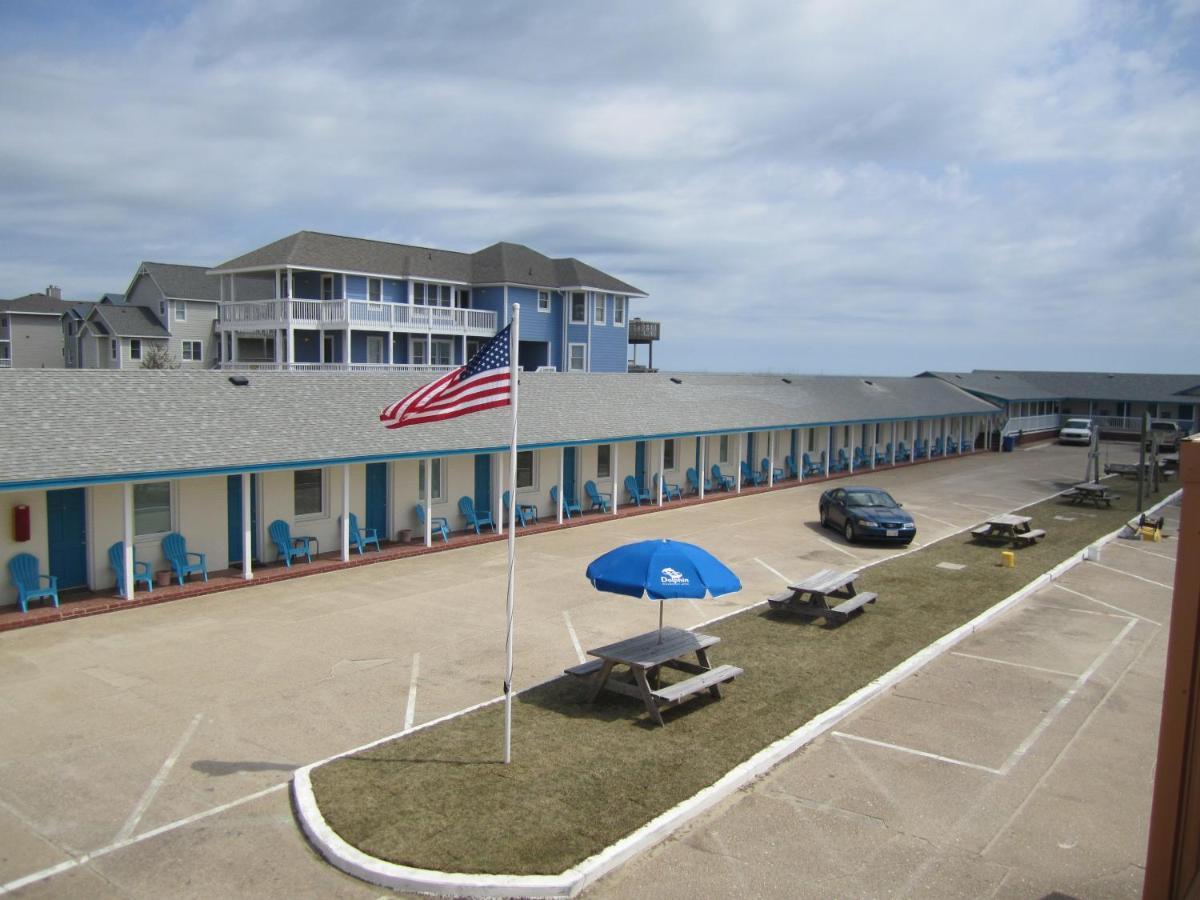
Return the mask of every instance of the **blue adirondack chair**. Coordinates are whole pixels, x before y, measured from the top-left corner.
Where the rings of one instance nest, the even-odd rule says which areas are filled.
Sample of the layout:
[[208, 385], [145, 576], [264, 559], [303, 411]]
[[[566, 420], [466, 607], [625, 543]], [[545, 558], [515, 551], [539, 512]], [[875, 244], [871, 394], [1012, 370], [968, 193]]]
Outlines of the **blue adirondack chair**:
[[854, 466], [855, 470], [868, 469], [871, 467], [871, 460], [861, 447], [855, 447], [854, 452]]
[[928, 453], [928, 445], [927, 440], [918, 438], [914, 443], [914, 450], [913, 455], [914, 459], [922, 459], [927, 457]]
[[944, 451], [943, 439], [940, 435], [935, 441], [931, 450], [930, 451], [930, 458], [935, 457], [942, 456]]
[[630, 501], [640, 507], [643, 500], [649, 502], [651, 498], [649, 491], [639, 486], [636, 476], [628, 475], [624, 479], [624, 484]]
[[898, 441], [895, 459], [897, 462], [908, 461], [911, 459], [911, 453], [904, 441]]
[[43, 575], [39, 573], [39, 566], [37, 558], [31, 554], [21, 553], [11, 558], [8, 563], [8, 567], [11, 579], [18, 592], [18, 602], [23, 613], [27, 612], [27, 602], [36, 599], [51, 599], [55, 608], [60, 606], [57, 590], [57, 577], [53, 575]]
[[[443, 517], [432, 517], [431, 530], [434, 532], [440, 532], [444, 543], [448, 543], [448, 538], [450, 531], [448, 520]], [[426, 518], [425, 506], [418, 504], [414, 507], [423, 536], [425, 530]]]
[[[665, 500], [682, 499], [682, 493], [680, 485], [666, 482], [664, 479], [662, 485], [662, 492]], [[660, 478], [659, 473], [654, 473], [653, 478], [655, 489], [657, 493]]]
[[285, 566], [290, 568], [292, 559], [303, 555], [308, 562], [312, 561], [310, 546], [315, 539], [308, 537], [292, 537], [289, 526], [284, 520], [274, 520], [268, 527], [269, 535], [275, 546], [279, 557], [285, 562]]
[[890, 461], [892, 453], [893, 444], [889, 441], [882, 450], [876, 449], [875, 456], [875, 461], [877, 465], [881, 465], [886, 464]]
[[[691, 467], [686, 470], [686, 480], [690, 491], [699, 495], [700, 489], [700, 481], [698, 471]], [[704, 491], [709, 492], [712, 488], [710, 479], [704, 478]]]
[[[780, 481], [783, 477], [783, 469], [776, 467], [771, 467], [769, 459], [764, 457], [761, 462], [760, 473], [764, 482], [770, 480], [774, 482]], [[767, 477], [770, 472], [770, 478]]]
[[[108, 558], [110, 566], [116, 574], [117, 590], [122, 597], [126, 593], [124, 575], [124, 541], [118, 541], [108, 548]], [[136, 555], [133, 564], [134, 589], [140, 580], [146, 583], [148, 592], [153, 590], [153, 581], [151, 568], [149, 563], [136, 561]]]
[[747, 484], [756, 486], [762, 484], [766, 481], [761, 474], [752, 470], [747, 462], [743, 461], [740, 462], [740, 468], [743, 484]]
[[957, 453], [959, 448], [957, 440], [954, 436], [948, 436], [946, 442], [946, 453], [948, 454]]
[[171, 532], [162, 539], [161, 544], [163, 554], [170, 563], [178, 580], [179, 584], [183, 585], [187, 575], [193, 573], [200, 573], [204, 581], [208, 581], [206, 558], [205, 553], [189, 552], [186, 545], [186, 539], [179, 532]]
[[824, 470], [823, 464], [824, 460], [823, 454], [821, 464], [814, 463], [808, 453], [804, 452], [802, 455], [803, 473], [804, 477], [819, 476], [823, 474]]
[[[374, 543], [376, 550], [381, 550], [377, 529], [373, 528], [360, 528], [356, 514], [352, 513], [349, 516], [349, 539], [357, 548], [360, 555], [364, 555], [366, 545]], [[339, 516], [339, 536], [340, 532], [341, 520]]]
[[[562, 503], [564, 516], [571, 519], [572, 513], [582, 515], [582, 509], [578, 502], [564, 495]], [[553, 506], [557, 511], [558, 503], [558, 485], [552, 485], [550, 489], [550, 495]]]
[[591, 503], [591, 510], [599, 510], [605, 514], [609, 511], [611, 500], [611, 494], [607, 492], [600, 492], [593, 481], [587, 480], [584, 486], [586, 494]]
[[[536, 524], [538, 520], [536, 505], [528, 504], [516, 503], [516, 521], [521, 527], [525, 527], [531, 522]], [[502, 499], [503, 507], [507, 513], [511, 500], [511, 493], [507, 490], [502, 493]]]
[[849, 470], [849, 459], [846, 454], [844, 448], [839, 448], [837, 454], [836, 460], [831, 460], [830, 467], [830, 472], [841, 472]]
[[497, 527], [490, 510], [477, 511], [470, 496], [464, 495], [458, 500], [458, 507], [466, 522], [467, 527], [473, 528], [476, 534], [480, 534], [480, 526], [490, 526], [496, 533]]
[[734, 490], [735, 485], [734, 477], [723, 474], [718, 465], [714, 463], [711, 467], [711, 483], [717, 489], [728, 491]]
[[785, 464], [789, 478], [797, 479], [800, 477], [794, 456], [790, 454], [785, 457]]

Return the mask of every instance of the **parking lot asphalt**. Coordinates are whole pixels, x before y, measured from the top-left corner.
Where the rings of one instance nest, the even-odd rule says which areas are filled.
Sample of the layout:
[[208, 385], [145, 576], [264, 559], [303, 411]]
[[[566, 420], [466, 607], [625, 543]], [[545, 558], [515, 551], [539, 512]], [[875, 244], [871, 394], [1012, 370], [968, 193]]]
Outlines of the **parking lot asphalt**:
[[[0, 635], [0, 888], [22, 896], [88, 897], [199, 896], [379, 896], [379, 890], [336, 872], [311, 852], [295, 825], [285, 787], [294, 768], [497, 696], [503, 670], [505, 545], [486, 544]], [[1097, 767], [1148, 803], [1161, 684], [1164, 618], [1171, 580], [1170, 544], [1152, 545], [1159, 557], [1113, 546], [1100, 562], [1151, 573], [1110, 594], [1122, 576], [1084, 566], [1063, 581], [1099, 603], [1050, 587], [993, 626], [924, 670], [721, 809], [593, 889], [599, 896], [672, 894], [668, 868], [707, 865], [711, 896], [754, 892], [835, 895], [870, 895], [885, 883], [919, 894], [924, 884], [951, 894], [957, 878], [1018, 891], [1086, 854], [1050, 851], [1061, 841], [1114, 861], [1090, 832], [1125, 846], [1127, 826], [1086, 811], [1089, 826], [1048, 845], [1022, 826], [1077, 818], [1071, 804], [1110, 803], [1114, 791], [1079, 782]], [[744, 583], [740, 593], [710, 601], [671, 604], [670, 624], [686, 627], [761, 601], [783, 582], [824, 567], [861, 565], [901, 551], [896, 547], [851, 545], [816, 525], [817, 484], [524, 537], [518, 541], [517, 688], [551, 678], [590, 648], [657, 625], [656, 605], [594, 592], [582, 574], [588, 561], [618, 543], [665, 536], [703, 545], [732, 566]], [[1059, 490], [1082, 476], [1084, 450], [1036, 444], [1034, 448], [873, 473], [863, 479], [893, 492], [916, 517], [921, 545]], [[1013, 750], [1107, 647], [1107, 654], [1018, 761], [1009, 765]], [[1033, 762], [1057, 746], [1079, 764], [1055, 765], [1031, 781]], [[753, 858], [777, 844], [776, 871], [749, 875]], [[1122, 740], [1076, 738], [1103, 726], [1116, 727]], [[1007, 626], [1018, 630], [994, 646], [974, 643]], [[1023, 867], [1012, 860], [1030, 846], [1045, 862]], [[908, 786], [903, 775], [931, 769], [928, 787]], [[1125, 888], [1137, 874], [1125, 867], [1105, 883]], [[1123, 755], [1107, 762], [1089, 760], [1107, 746]], [[1051, 782], [1072, 801], [1057, 801], [1043, 784]], [[988, 699], [1015, 703], [1010, 712], [987, 706]], [[739, 826], [758, 833], [730, 842]], [[1014, 807], [1011, 790], [1029, 794]]]

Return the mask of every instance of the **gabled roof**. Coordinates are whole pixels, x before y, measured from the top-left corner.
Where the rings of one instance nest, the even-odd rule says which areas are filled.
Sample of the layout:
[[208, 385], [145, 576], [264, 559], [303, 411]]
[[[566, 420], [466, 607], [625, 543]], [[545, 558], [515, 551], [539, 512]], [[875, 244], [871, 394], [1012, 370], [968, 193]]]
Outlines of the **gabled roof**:
[[[503, 407], [447, 421], [389, 431], [377, 419], [382, 408], [430, 380], [428, 375], [260, 372], [247, 374], [248, 386], [234, 386], [225, 371], [12, 370], [0, 382], [8, 427], [0, 430], [0, 490], [37, 484], [94, 483], [137, 477], [156, 478], [504, 450], [511, 437], [510, 410]], [[995, 407], [940, 380], [929, 378], [861, 378], [846, 376], [779, 376], [525, 373], [521, 375], [520, 444], [526, 448], [885, 420], [996, 413]], [[35, 454], [30, 446], [70, 445], [72, 453]], [[162, 427], [162, 409], [189, 411], [173, 418], [169, 428]]]
[[1007, 401], [1046, 400], [1062, 400], [1068, 395], [1048, 390], [1031, 382], [1023, 377], [1023, 373], [1007, 372], [995, 372], [975, 370], [969, 373], [961, 373], [930, 371], [921, 373], [921, 376], [936, 378], [981, 396]]
[[62, 316], [80, 303], [80, 301], [64, 300], [49, 296], [43, 293], [33, 293], [9, 300], [0, 300], [0, 313], [55, 316]]
[[210, 270], [214, 274], [287, 267], [293, 267], [357, 273], [405, 279], [425, 279], [466, 284], [515, 284], [549, 288], [587, 287], [610, 292], [646, 296], [641, 290], [573, 258], [552, 259], [524, 245], [504, 242], [498, 243], [472, 254], [307, 231], [301, 231], [226, 262]]
[[209, 275], [207, 267], [200, 266], [153, 262], [145, 261], [139, 268], [139, 273], [145, 271], [166, 298], [173, 299], [219, 301], [220, 297], [219, 279], [215, 276]]
[[101, 321], [106, 327], [106, 332], [120, 337], [143, 338], [168, 338], [169, 334], [152, 311], [144, 307], [133, 305], [124, 305], [116, 306], [104, 304], [96, 304], [87, 319]]
[[98, 302], [110, 304], [120, 304], [125, 302], [125, 295], [121, 293], [111, 292], [107, 292], [103, 294]]
[[1024, 380], [1064, 397], [1096, 400], [1166, 402], [1193, 402], [1196, 392], [1200, 390], [1200, 374], [1162, 374], [1083, 372], [1027, 371], [1016, 373]]

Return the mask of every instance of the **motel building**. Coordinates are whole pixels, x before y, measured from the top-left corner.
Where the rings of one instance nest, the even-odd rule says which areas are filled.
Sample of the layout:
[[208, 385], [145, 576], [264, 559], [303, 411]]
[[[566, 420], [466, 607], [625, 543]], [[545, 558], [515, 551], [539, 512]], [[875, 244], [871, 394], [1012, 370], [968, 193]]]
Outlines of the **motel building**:
[[[521, 374], [516, 485], [507, 485], [510, 409], [491, 410], [447, 421], [389, 430], [378, 420], [381, 409], [431, 379], [429, 372], [353, 375], [343, 372], [11, 369], [0, 380], [7, 425], [0, 433], [0, 507], [9, 520], [0, 533], [0, 559], [31, 553], [40, 573], [54, 576], [65, 607], [73, 589], [115, 593], [118, 563], [131, 575], [134, 559], [156, 573], [170, 569], [162, 547], [167, 534], [183, 535], [188, 553], [203, 553], [209, 575], [226, 570], [247, 581], [282, 565], [270, 525], [282, 521], [292, 537], [314, 538], [316, 552], [346, 561], [359, 553], [347, 528], [352, 513], [361, 529], [375, 529], [385, 550], [404, 537], [414, 544], [452, 548], [474, 532], [462, 510], [488, 511], [503, 531], [503, 494], [511, 490], [519, 507], [531, 507], [542, 524], [615, 515], [632, 504], [659, 506], [694, 498], [779, 487], [982, 452], [1001, 424], [998, 406], [940, 378], [538, 372], [542, 357], [534, 352]], [[17, 603], [17, 592], [9, 578], [0, 586], [0, 610]], [[147, 585], [126, 575], [124, 597], [143, 596]], [[451, 532], [447, 542], [433, 522], [444, 517]], [[290, 563], [297, 575], [308, 565], [303, 557]], [[274, 347], [295, 341], [285, 334]]]

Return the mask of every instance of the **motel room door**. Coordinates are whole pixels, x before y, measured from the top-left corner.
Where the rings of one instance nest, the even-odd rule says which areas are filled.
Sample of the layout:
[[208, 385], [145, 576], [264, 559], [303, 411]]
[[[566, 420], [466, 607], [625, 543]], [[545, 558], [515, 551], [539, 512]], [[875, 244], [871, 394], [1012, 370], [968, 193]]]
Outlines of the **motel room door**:
[[567, 446], [564, 450], [563, 470], [564, 468], [562, 495], [564, 499], [577, 500], [576, 489], [576, 448]]
[[[229, 475], [227, 479], [227, 500], [228, 522], [227, 526], [228, 558], [230, 564], [243, 561], [242, 502], [241, 475]], [[257, 475], [252, 473], [250, 491], [252, 552], [251, 561], [260, 561], [257, 513]]]
[[387, 462], [366, 464], [366, 527], [376, 529], [376, 534], [386, 536], [388, 532], [387, 498], [388, 493]]
[[474, 505], [477, 510], [491, 510], [491, 454], [475, 454], [475, 468]]
[[48, 562], [50, 575], [56, 576], [59, 589], [84, 586], [87, 578], [85, 504], [85, 491], [81, 488], [46, 491], [47, 504]]
[[643, 489], [646, 489], [645, 468], [646, 446], [646, 441], [637, 441], [635, 445], [635, 475], [638, 486]]

